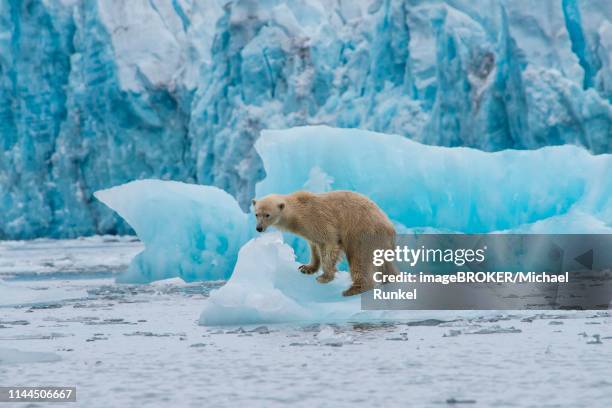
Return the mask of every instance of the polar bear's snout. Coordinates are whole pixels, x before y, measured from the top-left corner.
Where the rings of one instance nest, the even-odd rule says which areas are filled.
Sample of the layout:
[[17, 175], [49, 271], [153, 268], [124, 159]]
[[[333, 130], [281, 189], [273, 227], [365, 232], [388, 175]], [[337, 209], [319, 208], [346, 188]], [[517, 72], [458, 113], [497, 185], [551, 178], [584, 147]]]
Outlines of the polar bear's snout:
[[265, 231], [269, 226], [276, 225], [280, 219], [285, 205], [283, 201], [278, 199], [276, 195], [271, 195], [258, 200], [253, 200], [252, 203], [257, 223], [256, 224], [256, 230], [261, 233]]

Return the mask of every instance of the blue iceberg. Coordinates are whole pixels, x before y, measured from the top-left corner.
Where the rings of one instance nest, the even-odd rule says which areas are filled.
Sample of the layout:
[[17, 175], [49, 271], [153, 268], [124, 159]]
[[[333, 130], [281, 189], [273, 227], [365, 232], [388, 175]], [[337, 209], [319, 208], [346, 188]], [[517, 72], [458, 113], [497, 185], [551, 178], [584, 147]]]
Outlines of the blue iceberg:
[[145, 250], [133, 259], [127, 272], [117, 279], [122, 282], [144, 283], [167, 278], [179, 277], [188, 282], [196, 280], [220, 280], [228, 278], [234, 266], [239, 248], [247, 239], [248, 217], [239, 207], [234, 198], [227, 193], [215, 187], [194, 185], [170, 181], [148, 180], [139, 180], [105, 190], [96, 191], [95, 195], [98, 199], [121, 215], [132, 227], [145, 245]]
[[314, 186], [321, 191], [343, 189], [361, 192], [375, 201], [398, 226], [399, 230], [424, 228], [469, 233], [484, 233], [513, 230], [548, 233], [610, 232], [612, 217], [612, 154], [594, 155], [582, 148], [569, 145], [547, 147], [531, 151], [508, 150], [492, 153], [464, 147], [453, 148], [425, 145], [398, 136], [353, 129], [338, 129], [325, 126], [263, 131], [255, 146], [263, 161], [267, 177], [255, 187], [257, 197], [272, 193], [286, 193]]
[[[265, 167], [266, 178], [256, 186], [257, 197], [272, 193], [286, 193], [303, 189], [318, 192], [334, 189], [349, 189], [368, 195], [388, 214], [400, 232], [429, 232], [433, 231], [475, 233], [503, 232], [546, 233], [612, 233], [612, 155], [594, 155], [576, 146], [548, 147], [531, 151], [508, 150], [490, 153], [468, 148], [452, 148], [424, 145], [399, 136], [352, 129], [338, 129], [325, 126], [310, 126], [277, 131], [264, 131], [255, 145]], [[123, 217], [134, 229], [147, 248], [133, 260], [128, 272], [119, 279], [126, 282], [147, 282], [179, 276], [186, 281], [227, 279], [232, 275], [240, 247], [255, 235], [253, 217], [243, 212], [234, 198], [216, 187], [157, 180], [142, 180], [96, 192], [96, 197]], [[302, 262], [308, 258], [303, 240], [289, 235], [284, 237]]]

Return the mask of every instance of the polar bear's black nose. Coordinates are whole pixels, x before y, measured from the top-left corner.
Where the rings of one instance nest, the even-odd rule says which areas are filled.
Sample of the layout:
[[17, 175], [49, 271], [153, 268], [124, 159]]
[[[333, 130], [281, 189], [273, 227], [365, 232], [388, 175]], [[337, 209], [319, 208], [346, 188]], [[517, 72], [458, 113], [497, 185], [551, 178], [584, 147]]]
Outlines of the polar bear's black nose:
[[262, 232], [263, 230], [264, 229], [260, 226], [257, 226], [256, 229], [258, 232]]

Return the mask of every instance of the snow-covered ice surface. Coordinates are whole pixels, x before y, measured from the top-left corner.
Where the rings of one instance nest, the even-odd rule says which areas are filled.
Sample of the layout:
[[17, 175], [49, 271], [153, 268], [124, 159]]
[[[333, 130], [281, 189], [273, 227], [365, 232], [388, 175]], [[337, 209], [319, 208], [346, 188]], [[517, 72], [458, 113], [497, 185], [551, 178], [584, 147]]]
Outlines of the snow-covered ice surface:
[[[44, 280], [29, 273], [6, 281], [4, 285], [24, 287], [33, 292], [65, 292], [50, 302], [0, 308], [0, 383], [4, 385], [40, 385], [77, 386], [78, 407], [137, 406], [158, 407], [245, 406], [270, 407], [284, 405], [303, 407], [372, 405], [391, 406], [452, 406], [457, 402], [475, 402], [467, 406], [538, 406], [607, 407], [611, 405], [612, 317], [608, 312], [411, 312], [411, 319], [398, 321], [374, 321], [355, 319], [344, 322], [205, 326], [197, 322], [211, 295], [223, 282], [187, 283], [174, 279], [143, 285], [116, 284], [111, 277], [96, 277], [96, 271], [83, 267], [79, 273]], [[115, 260], [132, 245], [102, 242], [99, 249]], [[58, 241], [53, 253], [77, 250]], [[23, 249], [36, 248], [38, 241], [21, 243]], [[0, 287], [0, 297], [7, 293]]]

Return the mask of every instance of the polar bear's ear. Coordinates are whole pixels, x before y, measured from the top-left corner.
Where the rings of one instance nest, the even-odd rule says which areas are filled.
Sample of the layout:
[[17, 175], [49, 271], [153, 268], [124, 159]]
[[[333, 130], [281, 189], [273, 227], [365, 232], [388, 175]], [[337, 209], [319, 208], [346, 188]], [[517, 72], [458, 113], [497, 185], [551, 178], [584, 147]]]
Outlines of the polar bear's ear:
[[279, 209], [282, 210], [285, 208], [285, 203], [279, 203], [278, 206]]
[[253, 208], [256, 204], [256, 200], [254, 199], [252, 199], [252, 203], [251, 201]]

